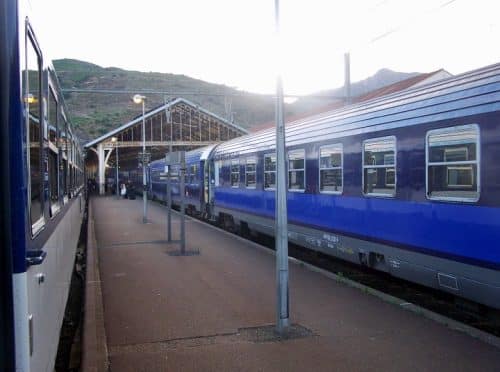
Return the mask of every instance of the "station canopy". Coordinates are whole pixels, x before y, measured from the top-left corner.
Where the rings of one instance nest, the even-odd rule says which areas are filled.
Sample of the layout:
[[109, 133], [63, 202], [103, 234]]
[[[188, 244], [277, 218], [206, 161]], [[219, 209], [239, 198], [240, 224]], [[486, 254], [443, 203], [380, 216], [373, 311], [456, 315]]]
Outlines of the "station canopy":
[[[151, 161], [164, 157], [171, 145], [173, 151], [189, 150], [229, 140], [248, 133], [245, 129], [183, 98], [177, 98], [145, 113], [144, 117], [145, 125], [145, 139], [146, 153], [150, 154]], [[129, 122], [84, 145], [87, 150], [87, 167], [93, 168], [97, 171], [98, 164], [104, 160], [104, 165], [111, 168], [114, 164], [116, 155], [114, 149], [118, 149], [120, 167], [136, 165], [143, 146], [142, 131], [143, 117], [142, 114]], [[99, 161], [99, 147], [106, 159]]]

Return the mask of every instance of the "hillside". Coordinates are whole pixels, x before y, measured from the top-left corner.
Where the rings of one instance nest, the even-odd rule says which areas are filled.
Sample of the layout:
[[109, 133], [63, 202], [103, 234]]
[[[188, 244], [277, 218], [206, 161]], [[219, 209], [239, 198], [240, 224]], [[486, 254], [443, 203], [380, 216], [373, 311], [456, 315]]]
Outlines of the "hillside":
[[[54, 60], [54, 66], [58, 74], [62, 88], [109, 90], [127, 92], [110, 94], [96, 93], [65, 93], [65, 98], [71, 117], [80, 137], [84, 140], [95, 138], [128, 121], [140, 114], [141, 108], [131, 102], [132, 92], [139, 90], [165, 91], [173, 94], [165, 97], [160, 94], [147, 94], [147, 110], [162, 104], [164, 99], [180, 96], [190, 100], [223, 117], [228, 117], [232, 111], [235, 124], [248, 128], [274, 119], [274, 101], [272, 97], [242, 91], [223, 85], [210, 83], [183, 75], [179, 75], [164, 73], [129, 71], [113, 67], [105, 68], [86, 62], [70, 59]], [[353, 95], [357, 95], [415, 75], [395, 72], [388, 70], [382, 70], [370, 78], [352, 85]], [[306, 97], [285, 106], [287, 117], [310, 111], [330, 103], [333, 99], [312, 97]], [[334, 90], [317, 93], [318, 95], [339, 96], [343, 93], [342, 87]]]

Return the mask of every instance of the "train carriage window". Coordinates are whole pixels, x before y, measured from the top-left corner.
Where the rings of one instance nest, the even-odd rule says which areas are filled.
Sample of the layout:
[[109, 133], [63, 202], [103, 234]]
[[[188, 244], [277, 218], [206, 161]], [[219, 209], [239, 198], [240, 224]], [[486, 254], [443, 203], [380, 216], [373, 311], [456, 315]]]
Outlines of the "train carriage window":
[[67, 141], [68, 125], [65, 119], [63, 123], [63, 128], [64, 132], [61, 135], [61, 140], [60, 138], [62, 152], [61, 171], [61, 186], [62, 190], [61, 190], [63, 197], [64, 202], [68, 201], [67, 200], [69, 188], [68, 181], [68, 155], [67, 157], [68, 149], [68, 139]]
[[61, 197], [64, 195], [64, 182], [63, 175], [64, 177], [63, 164], [63, 146], [64, 148], [63, 140], [64, 142], [63, 136], [65, 123], [65, 119], [62, 113], [62, 106], [58, 113], [58, 132], [57, 145], [59, 157], [59, 168], [58, 172], [59, 184], [59, 193]]
[[394, 136], [388, 137], [370, 139], [363, 142], [363, 194], [371, 196], [395, 196], [396, 188], [396, 140]]
[[427, 195], [429, 199], [440, 200], [474, 202], [478, 200], [480, 187], [479, 182], [479, 129], [477, 125], [464, 125], [455, 127], [429, 131], [426, 138], [427, 154]]
[[237, 187], [239, 186], [240, 176], [240, 167], [239, 160], [237, 159], [235, 159], [231, 161], [231, 186], [233, 187]]
[[276, 154], [275, 153], [271, 154], [266, 154], [264, 157], [264, 190], [275, 190], [276, 186]]
[[71, 133], [68, 131], [67, 143], [68, 149], [67, 155], [68, 159], [68, 163], [69, 167], [68, 172], [69, 172], [68, 179], [68, 183], [69, 197], [71, 198], [73, 195], [73, 188], [74, 184], [73, 175], [73, 139]]
[[223, 166], [223, 161], [221, 160], [218, 160], [214, 161], [214, 186], [217, 187], [221, 186], [221, 185], [223, 178], [223, 172], [222, 174]]
[[50, 209], [51, 216], [54, 216], [60, 208], [59, 201], [59, 150], [57, 146], [58, 134], [58, 104], [53, 91], [52, 88], [49, 88], [48, 111], [48, 117], [49, 137], [48, 160], [49, 193]]
[[305, 191], [305, 150], [300, 149], [298, 150], [292, 150], [288, 152], [288, 189], [291, 191]]
[[330, 193], [341, 194], [343, 190], [343, 149], [342, 144], [337, 144], [320, 147], [319, 171], [320, 173], [319, 177], [320, 191], [322, 193]]
[[255, 157], [251, 157], [246, 159], [245, 170], [245, 183], [247, 188], [256, 188], [256, 159]]
[[41, 96], [41, 55], [36, 47], [31, 35], [27, 38], [26, 51], [26, 65], [23, 74], [23, 91], [25, 108], [28, 143], [29, 177], [29, 187], [30, 217], [32, 228], [32, 234], [34, 235], [44, 226], [43, 207], [43, 195], [42, 191], [43, 183], [43, 175], [41, 151], [42, 138], [41, 113]]

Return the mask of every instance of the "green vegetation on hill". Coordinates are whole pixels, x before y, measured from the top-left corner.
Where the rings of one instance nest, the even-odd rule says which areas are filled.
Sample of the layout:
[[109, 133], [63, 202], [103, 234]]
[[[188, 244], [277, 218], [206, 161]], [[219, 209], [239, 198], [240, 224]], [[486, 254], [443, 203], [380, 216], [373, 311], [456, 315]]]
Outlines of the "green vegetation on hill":
[[[272, 120], [274, 116], [274, 101], [271, 97], [241, 91], [222, 85], [214, 84], [182, 75], [148, 72], [128, 71], [117, 68], [104, 68], [90, 63], [68, 59], [53, 61], [63, 89], [93, 89], [102, 90], [125, 91], [130, 93], [115, 93], [111, 94], [70, 92], [65, 94], [65, 99], [73, 122], [81, 135], [88, 139], [97, 137], [125, 123], [140, 114], [141, 108], [131, 102], [132, 91], [141, 90], [164, 91], [173, 94], [166, 96], [159, 94], [147, 94], [146, 110], [162, 105], [165, 99], [170, 99], [176, 97], [183, 97], [211, 111], [220, 116], [227, 118], [228, 114], [226, 107], [230, 104], [235, 123], [249, 129], [252, 125]], [[197, 94], [184, 94], [188, 92]]]

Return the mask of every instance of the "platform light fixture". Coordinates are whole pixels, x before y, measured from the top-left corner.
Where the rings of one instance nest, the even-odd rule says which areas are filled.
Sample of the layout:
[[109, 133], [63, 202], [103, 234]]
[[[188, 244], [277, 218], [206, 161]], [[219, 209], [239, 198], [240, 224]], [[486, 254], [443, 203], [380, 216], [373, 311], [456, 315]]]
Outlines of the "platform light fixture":
[[29, 93], [24, 96], [24, 102], [29, 104], [33, 104], [38, 102], [38, 100], [33, 94]]
[[142, 95], [137, 94], [135, 95], [134, 95], [132, 99], [134, 103], [138, 104], [143, 103], [144, 103], [144, 102], [146, 98], [146, 97]]
[[143, 179], [143, 223], [147, 223], [147, 209], [146, 178], [146, 164], [145, 141], [145, 103], [146, 97], [139, 94], [135, 94], [132, 99], [135, 104], [142, 104], [142, 157]]

